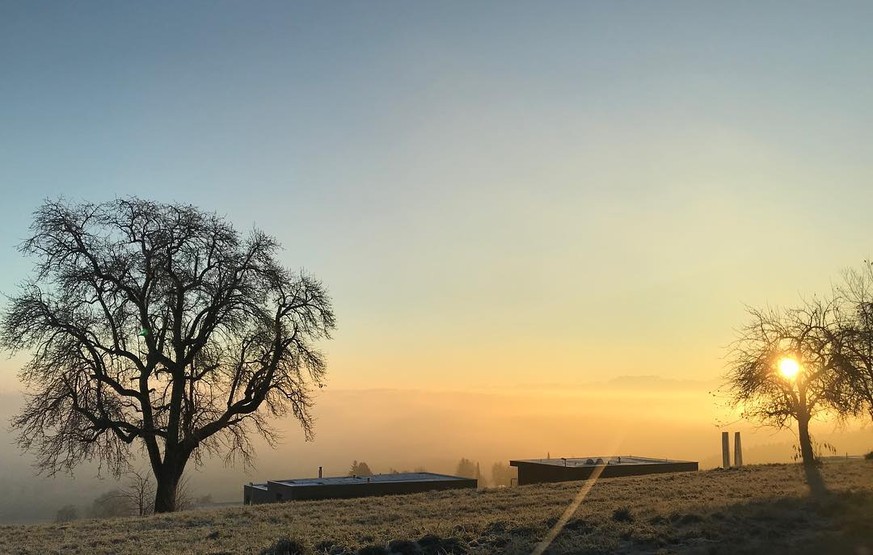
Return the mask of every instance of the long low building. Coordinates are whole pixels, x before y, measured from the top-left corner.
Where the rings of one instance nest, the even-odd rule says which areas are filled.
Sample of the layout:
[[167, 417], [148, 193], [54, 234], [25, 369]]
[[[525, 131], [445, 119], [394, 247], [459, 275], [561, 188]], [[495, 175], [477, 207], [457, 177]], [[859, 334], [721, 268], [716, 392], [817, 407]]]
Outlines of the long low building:
[[337, 498], [346, 498], [415, 493], [428, 491], [469, 488], [477, 488], [477, 480], [454, 476], [424, 472], [410, 473], [381, 474], [370, 476], [352, 476], [280, 480], [263, 483], [251, 483], [244, 486], [244, 504], [270, 503], [293, 500], [311, 500]]
[[650, 458], [635, 456], [614, 456], [610, 457], [562, 458], [511, 460], [510, 465], [518, 469], [518, 484], [523, 485], [547, 482], [582, 480], [589, 478], [597, 467], [603, 467], [600, 476], [605, 478], [648, 474], [693, 471], [698, 471], [698, 462]]

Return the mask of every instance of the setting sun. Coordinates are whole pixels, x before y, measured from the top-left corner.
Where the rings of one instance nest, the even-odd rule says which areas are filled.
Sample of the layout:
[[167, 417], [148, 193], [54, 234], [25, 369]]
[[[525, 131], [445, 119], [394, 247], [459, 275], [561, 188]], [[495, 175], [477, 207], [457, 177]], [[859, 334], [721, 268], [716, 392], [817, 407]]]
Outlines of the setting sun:
[[800, 369], [799, 363], [794, 358], [785, 357], [780, 360], [777, 367], [784, 378], [791, 380], [795, 379]]

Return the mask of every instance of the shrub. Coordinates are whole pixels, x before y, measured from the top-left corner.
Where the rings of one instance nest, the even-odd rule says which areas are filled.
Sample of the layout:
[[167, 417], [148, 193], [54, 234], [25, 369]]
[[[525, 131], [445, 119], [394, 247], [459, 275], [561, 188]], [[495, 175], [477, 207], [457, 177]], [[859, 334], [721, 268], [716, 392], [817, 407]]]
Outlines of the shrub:
[[448, 538], [444, 538], [431, 534], [427, 534], [419, 539], [417, 543], [421, 550], [425, 555], [457, 555], [467, 553], [468, 550], [460, 539], [452, 537]]
[[634, 518], [629, 507], [625, 506], [614, 510], [612, 515], [612, 519], [617, 522], [633, 522]]
[[261, 551], [259, 555], [305, 555], [306, 551], [302, 543], [296, 540], [285, 538], [283, 538], [278, 540], [271, 546]]
[[421, 553], [421, 549], [417, 543], [409, 540], [393, 540], [389, 542], [387, 547], [389, 552], [400, 555], [417, 555]]
[[71, 504], [68, 504], [58, 510], [56, 514], [55, 522], [60, 523], [64, 523], [73, 521], [79, 518], [78, 510], [76, 506]]

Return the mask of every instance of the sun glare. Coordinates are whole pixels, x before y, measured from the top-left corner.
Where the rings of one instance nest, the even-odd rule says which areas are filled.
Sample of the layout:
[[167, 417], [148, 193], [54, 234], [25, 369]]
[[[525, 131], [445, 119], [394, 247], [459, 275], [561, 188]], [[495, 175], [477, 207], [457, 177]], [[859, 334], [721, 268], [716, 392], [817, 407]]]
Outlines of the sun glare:
[[799, 363], [794, 358], [785, 357], [780, 360], [778, 364], [779, 372], [787, 379], [791, 380], [795, 379], [800, 369]]

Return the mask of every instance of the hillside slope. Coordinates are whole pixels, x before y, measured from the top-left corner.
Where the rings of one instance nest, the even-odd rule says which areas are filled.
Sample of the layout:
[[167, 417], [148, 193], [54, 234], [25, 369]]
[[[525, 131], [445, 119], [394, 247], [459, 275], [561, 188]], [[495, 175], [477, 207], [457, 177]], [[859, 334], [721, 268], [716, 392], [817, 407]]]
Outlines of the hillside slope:
[[[283, 537], [300, 541], [309, 553], [343, 553], [397, 539], [417, 540], [428, 534], [444, 539], [431, 545], [471, 553], [530, 553], [578, 493], [581, 482], [491, 490], [466, 490], [390, 497], [292, 503], [189, 512], [143, 518], [81, 521], [63, 525], [0, 526], [0, 552], [21, 554], [160, 553], [220, 554], [261, 552]], [[858, 547], [873, 548], [873, 461], [856, 461], [825, 464], [824, 473], [832, 495], [823, 501], [808, 498], [798, 465], [755, 465], [738, 471], [714, 471], [599, 480], [547, 553], [630, 553], [857, 552]]]

